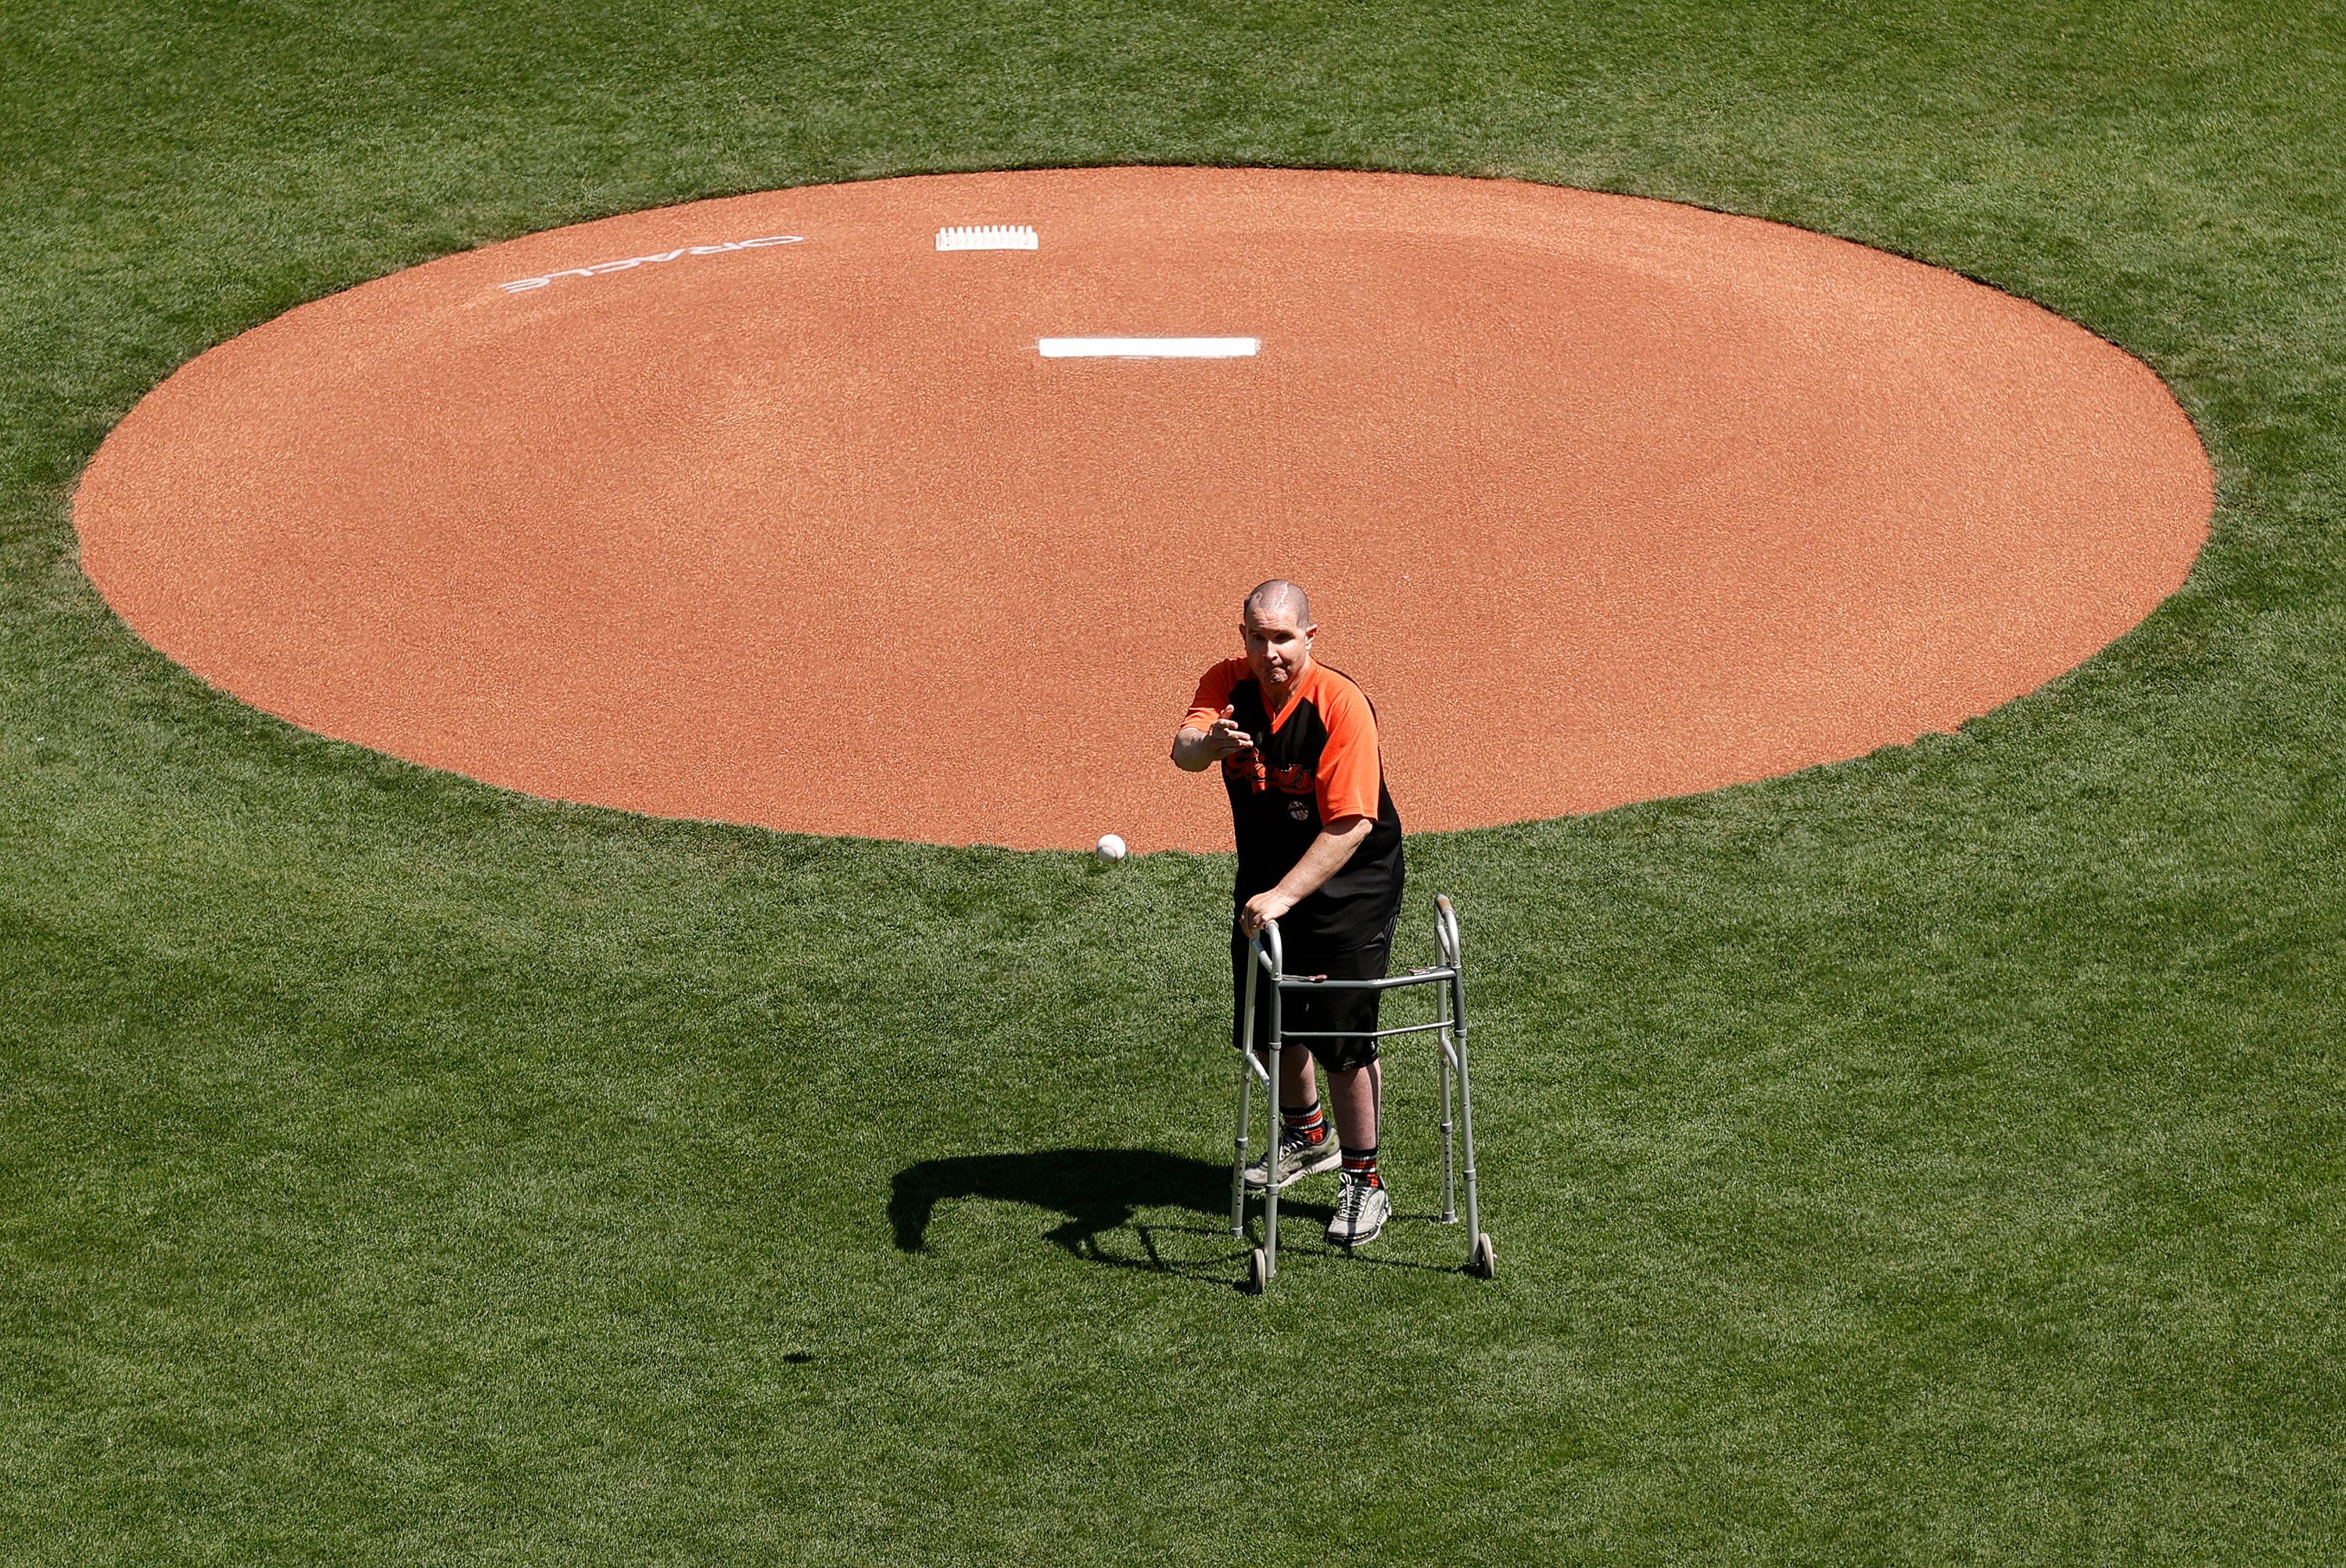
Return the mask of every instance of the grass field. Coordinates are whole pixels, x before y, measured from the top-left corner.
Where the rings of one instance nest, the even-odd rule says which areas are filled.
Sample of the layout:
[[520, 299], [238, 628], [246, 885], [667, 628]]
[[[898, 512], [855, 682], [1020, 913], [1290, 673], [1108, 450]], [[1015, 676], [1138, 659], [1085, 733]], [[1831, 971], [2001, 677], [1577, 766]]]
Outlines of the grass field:
[[[2346, 977], [2346, 20], [2331, 5], [1428, 5], [518, 4], [15, 4], [0, 11], [0, 1555], [12, 1563], [2336, 1562], [2346, 1555], [2346, 1070], [2336, 996]], [[1572, 820], [1413, 840], [1413, 886], [1457, 896], [1472, 945], [1486, 1206], [1503, 1270], [1488, 1286], [1449, 1273], [1456, 1233], [1405, 1224], [1360, 1262], [1330, 1258], [1299, 1225], [1278, 1292], [1250, 1300], [1218, 1222], [1227, 1110], [1220, 858], [1153, 855], [1107, 875], [1079, 857], [798, 839], [517, 799], [304, 735], [214, 694], [132, 638], [79, 575], [67, 511], [76, 476], [112, 423], [179, 362], [295, 303], [454, 249], [598, 215], [723, 192], [922, 170], [1127, 161], [1268, 163], [1507, 174], [1754, 212], [1920, 257], [2044, 301], [2155, 365], [2198, 423], [2220, 475], [2215, 537], [2184, 591], [2112, 651], [1960, 733], [1770, 783]], [[1423, 1212], [1427, 1133], [1416, 1117], [1392, 1134], [1402, 1210]]]

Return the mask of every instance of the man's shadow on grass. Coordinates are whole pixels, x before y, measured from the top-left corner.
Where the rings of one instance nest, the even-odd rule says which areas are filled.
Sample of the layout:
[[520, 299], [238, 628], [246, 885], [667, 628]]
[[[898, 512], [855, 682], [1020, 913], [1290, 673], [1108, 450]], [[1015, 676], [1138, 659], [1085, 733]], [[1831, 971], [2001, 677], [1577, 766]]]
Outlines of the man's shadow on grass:
[[[908, 1253], [926, 1250], [926, 1232], [940, 1203], [972, 1198], [1023, 1204], [1066, 1217], [1046, 1237], [1078, 1257], [1117, 1267], [1215, 1278], [1227, 1278], [1240, 1243], [1228, 1232], [1231, 1167], [1150, 1149], [1062, 1148], [1023, 1153], [948, 1157], [918, 1162], [895, 1176], [889, 1209], [896, 1247]], [[1167, 1226], [1140, 1222], [1141, 1210], [1184, 1209], [1214, 1223]], [[1138, 1243], [1139, 1256], [1122, 1256], [1102, 1248], [1101, 1237], [1128, 1229]], [[1182, 1253], [1212, 1252], [1211, 1257], [1167, 1257], [1159, 1240], [1178, 1237]]]

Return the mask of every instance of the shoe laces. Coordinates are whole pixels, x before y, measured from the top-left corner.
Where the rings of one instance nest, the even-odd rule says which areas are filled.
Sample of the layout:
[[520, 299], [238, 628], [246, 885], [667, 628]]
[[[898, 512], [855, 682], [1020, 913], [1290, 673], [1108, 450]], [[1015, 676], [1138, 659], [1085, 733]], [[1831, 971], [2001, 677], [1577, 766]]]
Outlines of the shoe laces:
[[1341, 1223], [1350, 1224], [1357, 1220], [1368, 1203], [1368, 1196], [1378, 1185], [1349, 1170], [1339, 1172], [1339, 1192], [1336, 1204], [1336, 1215]]
[[1282, 1125], [1280, 1132], [1280, 1145], [1282, 1156], [1290, 1152], [1302, 1152], [1321, 1147], [1326, 1142], [1327, 1135], [1319, 1139], [1313, 1139], [1297, 1129]]

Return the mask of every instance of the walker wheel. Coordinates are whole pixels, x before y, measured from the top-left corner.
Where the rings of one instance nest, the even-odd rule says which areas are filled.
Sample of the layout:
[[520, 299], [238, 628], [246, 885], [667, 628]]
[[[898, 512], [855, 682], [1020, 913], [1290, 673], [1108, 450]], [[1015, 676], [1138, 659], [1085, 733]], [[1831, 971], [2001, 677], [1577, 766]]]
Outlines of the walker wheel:
[[1494, 1278], [1495, 1263], [1492, 1240], [1487, 1233], [1478, 1233], [1466, 1270], [1474, 1277], [1487, 1280]]
[[1267, 1290], [1270, 1277], [1268, 1258], [1264, 1248], [1257, 1247], [1251, 1250], [1249, 1268], [1249, 1277], [1246, 1288], [1249, 1293], [1260, 1296]]

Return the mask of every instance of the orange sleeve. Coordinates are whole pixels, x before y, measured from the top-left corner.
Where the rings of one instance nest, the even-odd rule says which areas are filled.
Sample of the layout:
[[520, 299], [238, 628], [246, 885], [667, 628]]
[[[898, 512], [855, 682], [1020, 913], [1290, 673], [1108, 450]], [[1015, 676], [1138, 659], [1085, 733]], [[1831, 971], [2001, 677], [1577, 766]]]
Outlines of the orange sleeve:
[[1201, 731], [1210, 729], [1221, 708], [1228, 704], [1239, 679], [1248, 672], [1244, 659], [1233, 659], [1220, 662], [1209, 668], [1200, 679], [1181, 728]]
[[1379, 809], [1382, 776], [1377, 728], [1372, 709], [1356, 687], [1341, 680], [1329, 682], [1330, 696], [1321, 711], [1329, 734], [1319, 761], [1315, 782], [1318, 807], [1321, 821], [1329, 824], [1348, 817], [1376, 818]]

